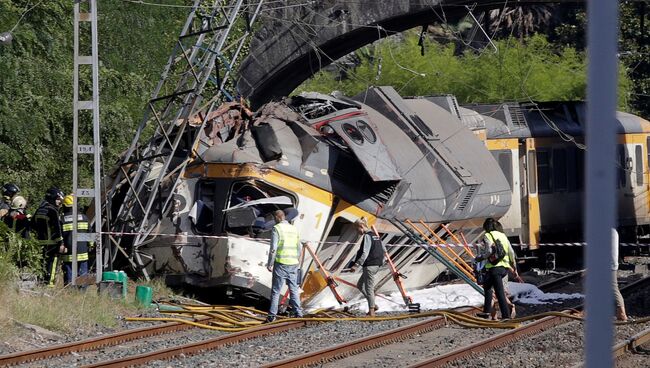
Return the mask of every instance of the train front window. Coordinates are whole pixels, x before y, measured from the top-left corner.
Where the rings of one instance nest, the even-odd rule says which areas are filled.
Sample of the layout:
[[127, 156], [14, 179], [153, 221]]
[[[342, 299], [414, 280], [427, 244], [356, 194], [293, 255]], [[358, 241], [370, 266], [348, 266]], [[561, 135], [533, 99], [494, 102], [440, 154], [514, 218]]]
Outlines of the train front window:
[[273, 213], [277, 210], [284, 210], [287, 220], [291, 221], [297, 216], [296, 201], [291, 194], [260, 181], [238, 181], [232, 185], [225, 213], [224, 229], [226, 233], [246, 236], [266, 238], [270, 238], [270, 231], [275, 224]]

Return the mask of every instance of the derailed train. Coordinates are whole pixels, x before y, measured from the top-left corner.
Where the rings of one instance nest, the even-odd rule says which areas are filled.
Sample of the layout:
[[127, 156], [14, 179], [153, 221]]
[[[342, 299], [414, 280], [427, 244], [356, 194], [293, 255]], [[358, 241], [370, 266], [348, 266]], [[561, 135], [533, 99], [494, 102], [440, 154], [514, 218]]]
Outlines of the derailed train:
[[[294, 221], [304, 241], [309, 241], [327, 271], [345, 281], [355, 282], [358, 276], [347, 268], [359, 245], [353, 222], [363, 216], [376, 225], [398, 270], [405, 275], [404, 286], [411, 289], [426, 286], [446, 268], [422, 248], [412, 246], [412, 241], [394, 226], [394, 222], [423, 221], [443, 239], [452, 241], [443, 226], [473, 242], [480, 236], [482, 221], [488, 217], [501, 218], [508, 235], [534, 247], [557, 233], [579, 234], [581, 175], [582, 156], [574, 143], [556, 139], [558, 131], [578, 137], [582, 114], [581, 104], [523, 105], [514, 104], [459, 106], [453, 96], [402, 98], [390, 87], [374, 87], [352, 99], [339, 95], [305, 94], [263, 106], [255, 115], [236, 104], [225, 105], [206, 119], [208, 123], [201, 133], [201, 147], [174, 193], [174, 211], [163, 215], [150, 240], [137, 249], [148, 261], [142, 265], [150, 274], [165, 275], [169, 283], [209, 288], [213, 295], [235, 296], [261, 300], [270, 296], [271, 275], [265, 268], [272, 211], [279, 209], [298, 214]], [[643, 174], [644, 186], [634, 186], [620, 195], [626, 198], [632, 193], [632, 208], [622, 208], [621, 223], [632, 227], [635, 234], [647, 226], [647, 174]], [[326, 281], [307, 255], [304, 270], [303, 299], [313, 306], [331, 297]], [[635, 143], [647, 135], [648, 121], [620, 112], [623, 142]], [[566, 165], [565, 191], [559, 177], [548, 178], [547, 169], [561, 169], [542, 152], [549, 152]], [[381, 269], [377, 285], [379, 293], [396, 290], [388, 267]], [[625, 168], [635, 167], [637, 147], [625, 145]], [[359, 291], [342, 283], [339, 291], [346, 300], [355, 297]], [[553, 126], [556, 131], [550, 132], [543, 126]], [[640, 152], [647, 154], [647, 142]], [[555, 190], [545, 191], [549, 183]], [[557, 112], [566, 112], [562, 120]]]
[[[390, 87], [371, 88], [355, 100], [318, 94], [308, 94], [291, 98], [282, 103], [268, 103], [253, 116], [237, 105], [225, 105], [209, 117], [200, 139], [202, 148], [186, 170], [182, 182], [175, 188], [173, 211], [163, 215], [151, 238], [137, 249], [149, 274], [165, 275], [170, 283], [210, 288], [212, 293], [264, 299], [270, 295], [271, 274], [264, 268], [268, 254], [269, 222], [273, 210], [295, 208], [299, 214], [294, 221], [304, 241], [309, 241], [326, 268], [335, 275], [349, 281], [356, 281], [358, 275], [345, 271], [356, 250], [358, 237], [352, 223], [362, 216], [374, 223], [385, 241], [392, 245], [409, 245], [410, 240], [388, 221], [422, 220], [446, 237], [439, 224], [446, 224], [451, 231], [461, 229], [469, 242], [479, 237], [481, 224], [486, 217], [501, 217], [510, 206], [510, 188], [497, 163], [480, 140], [454, 116], [436, 103], [437, 98], [403, 99]], [[419, 247], [396, 247], [390, 249], [395, 264], [407, 278], [404, 282], [407, 288], [423, 287], [446, 268]], [[303, 297], [314, 303], [328, 295], [326, 280], [311, 266], [305, 268]], [[379, 277], [379, 292], [395, 288], [387, 268]], [[342, 286], [341, 293], [347, 300], [357, 294], [356, 289]]]

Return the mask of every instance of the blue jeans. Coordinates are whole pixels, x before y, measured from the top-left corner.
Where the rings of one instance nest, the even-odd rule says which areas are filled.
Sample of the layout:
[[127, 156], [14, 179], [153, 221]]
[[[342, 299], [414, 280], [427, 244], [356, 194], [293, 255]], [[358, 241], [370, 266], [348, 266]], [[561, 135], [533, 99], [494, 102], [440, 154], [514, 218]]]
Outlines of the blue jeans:
[[269, 312], [269, 316], [275, 317], [278, 311], [280, 292], [286, 280], [290, 293], [290, 305], [298, 317], [302, 317], [302, 310], [300, 304], [299, 294], [297, 282], [298, 265], [287, 265], [275, 262], [274, 264], [272, 276], [272, 287], [270, 300], [271, 304]]
[[[64, 285], [70, 284], [72, 279], [72, 262], [63, 262], [64, 281]], [[88, 261], [77, 261], [78, 269], [78, 276], [82, 276], [88, 274]]]

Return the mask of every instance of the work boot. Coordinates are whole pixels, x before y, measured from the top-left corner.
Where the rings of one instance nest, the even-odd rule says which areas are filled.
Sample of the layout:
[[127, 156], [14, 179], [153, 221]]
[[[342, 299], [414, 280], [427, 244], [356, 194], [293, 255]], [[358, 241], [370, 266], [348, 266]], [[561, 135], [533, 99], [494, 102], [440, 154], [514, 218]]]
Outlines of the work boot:
[[626, 322], [628, 319], [626, 312], [624, 307], [616, 307], [616, 317], [618, 321]]
[[269, 317], [268, 315], [263, 323], [270, 323], [275, 321], [276, 320], [276, 316], [269, 315]]

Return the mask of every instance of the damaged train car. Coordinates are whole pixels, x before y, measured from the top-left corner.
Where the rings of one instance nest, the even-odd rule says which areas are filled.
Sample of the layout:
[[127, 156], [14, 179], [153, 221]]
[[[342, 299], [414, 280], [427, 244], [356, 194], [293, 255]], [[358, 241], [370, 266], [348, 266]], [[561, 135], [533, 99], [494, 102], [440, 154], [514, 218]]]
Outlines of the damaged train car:
[[[445, 224], [451, 231], [461, 231], [471, 243], [481, 234], [481, 225], [486, 217], [502, 217], [510, 207], [510, 187], [497, 162], [477, 135], [462, 124], [458, 113], [450, 113], [447, 99], [432, 97], [404, 99], [391, 87], [374, 87], [356, 97], [308, 93], [264, 105], [254, 114], [236, 103], [226, 104], [209, 115], [191, 159], [173, 192], [161, 195], [161, 202], [172, 196], [172, 211], [160, 214], [155, 228], [137, 250], [143, 260], [139, 266], [152, 275], [164, 275], [168, 283], [207, 289], [211, 294], [265, 300], [270, 296], [271, 274], [266, 268], [273, 211], [282, 208], [298, 227], [303, 241], [309, 242], [325, 268], [336, 277], [356, 284], [359, 274], [348, 269], [360, 241], [353, 224], [356, 219], [365, 217], [376, 226], [395, 264], [406, 277], [403, 282], [407, 289], [425, 287], [446, 268], [423, 249], [415, 246], [392, 223], [410, 220], [425, 222], [445, 239], [450, 235], [440, 227]], [[307, 254], [303, 269], [303, 299], [307, 306], [319, 304], [330, 295], [325, 278], [318, 272]], [[395, 290], [390, 270], [385, 266], [378, 275], [378, 293]], [[342, 284], [339, 291], [348, 301], [359, 295], [357, 290]], [[138, 231], [126, 222], [116, 219], [112, 226], [126, 233]], [[459, 109], [453, 99], [451, 109]]]

